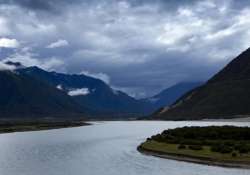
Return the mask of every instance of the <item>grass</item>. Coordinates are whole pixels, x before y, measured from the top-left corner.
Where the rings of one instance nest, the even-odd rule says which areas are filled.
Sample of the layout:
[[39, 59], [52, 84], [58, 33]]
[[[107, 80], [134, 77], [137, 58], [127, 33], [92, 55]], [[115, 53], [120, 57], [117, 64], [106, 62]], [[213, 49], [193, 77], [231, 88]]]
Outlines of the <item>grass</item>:
[[238, 152], [236, 157], [232, 157], [232, 153], [224, 154], [210, 151], [210, 146], [203, 146], [203, 150], [191, 150], [187, 148], [185, 149], [178, 149], [179, 144], [172, 144], [159, 142], [152, 140], [148, 140], [140, 145], [140, 148], [143, 150], [155, 152], [160, 154], [173, 155], [185, 157], [194, 158], [205, 160], [209, 160], [221, 162], [240, 163], [249, 164], [250, 166], [250, 154], [240, 154]]
[[13, 122], [1, 123], [0, 121], [0, 134], [3, 133], [19, 132], [28, 131], [33, 131], [44, 130], [55, 129], [73, 127], [77, 127], [81, 126], [88, 125], [87, 123], [80, 121], [73, 121], [71, 122], [67, 121], [63, 121], [57, 122], [59, 121], [53, 122], [42, 122], [38, 121], [40, 122]]

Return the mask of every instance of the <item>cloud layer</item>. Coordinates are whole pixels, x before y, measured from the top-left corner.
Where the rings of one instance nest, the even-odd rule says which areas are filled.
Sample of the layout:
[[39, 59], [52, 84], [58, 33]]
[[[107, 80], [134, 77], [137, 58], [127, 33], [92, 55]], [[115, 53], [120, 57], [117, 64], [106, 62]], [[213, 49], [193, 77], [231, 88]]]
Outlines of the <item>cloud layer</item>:
[[68, 94], [68, 95], [73, 96], [88, 95], [90, 93], [88, 89], [89, 88], [83, 88], [79, 89], [74, 89], [69, 91]]
[[51, 48], [52, 49], [53, 48], [64, 47], [69, 45], [69, 43], [65, 40], [59, 39], [59, 40], [48, 45], [47, 48]]
[[0, 38], [0, 48], [17, 48], [19, 45], [18, 41], [15, 39], [4, 38]]
[[114, 88], [123, 90], [137, 97], [149, 96], [169, 86], [181, 81], [191, 81], [206, 80], [242, 51], [250, 46], [250, 2], [246, 0], [239, 1], [233, 0], [191, 0], [170, 1], [160, 0], [155, 1], [147, 0], [95, 0], [91, 1], [83, 0], [70, 1], [66, 0], [14, 0], [10, 1], [0, 0], [0, 38], [7, 40], [0, 42], [1, 59], [18, 61], [27, 66], [37, 65], [45, 69], [73, 73], [85, 73], [104, 80]]

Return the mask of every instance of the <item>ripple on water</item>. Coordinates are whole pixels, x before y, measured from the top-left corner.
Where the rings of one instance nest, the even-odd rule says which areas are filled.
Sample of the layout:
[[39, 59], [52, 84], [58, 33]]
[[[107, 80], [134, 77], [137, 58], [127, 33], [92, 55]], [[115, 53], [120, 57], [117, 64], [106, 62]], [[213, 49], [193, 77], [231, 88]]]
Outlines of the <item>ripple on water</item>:
[[136, 147], [146, 138], [152, 135], [160, 132], [165, 129], [189, 125], [203, 126], [208, 125], [239, 125], [250, 126], [250, 123], [235, 123], [229, 122], [225, 123], [205, 122], [164, 122], [160, 121], [156, 122], [139, 121], [137, 122], [103, 122], [88, 126], [55, 130], [34, 132], [27, 132], [11, 134], [6, 134], [0, 135], [0, 174], [7, 175], [77, 175], [81, 174], [85, 175], [142, 175], [225, 175], [250, 175], [250, 170], [227, 168], [203, 165], [196, 164], [147, 156], [137, 152]]

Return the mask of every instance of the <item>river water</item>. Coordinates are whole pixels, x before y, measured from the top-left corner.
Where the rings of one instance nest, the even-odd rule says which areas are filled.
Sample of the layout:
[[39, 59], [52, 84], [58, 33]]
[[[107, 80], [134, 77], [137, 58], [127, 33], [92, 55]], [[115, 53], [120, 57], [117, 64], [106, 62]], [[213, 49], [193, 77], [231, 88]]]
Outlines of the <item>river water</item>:
[[123, 121], [119, 122], [94, 122], [93, 125], [74, 128], [70, 128], [51, 130], [4, 134], [0, 134], [0, 175], [250, 175], [250, 170], [230, 168], [202, 165], [172, 160], [163, 159], [155, 157], [143, 155], [136, 150], [137, 146], [148, 137], [169, 128], [194, 125], [198, 126], [213, 125], [233, 125], [250, 126], [250, 123], [244, 122], [226, 123], [220, 122], [173, 122], [151, 121]]

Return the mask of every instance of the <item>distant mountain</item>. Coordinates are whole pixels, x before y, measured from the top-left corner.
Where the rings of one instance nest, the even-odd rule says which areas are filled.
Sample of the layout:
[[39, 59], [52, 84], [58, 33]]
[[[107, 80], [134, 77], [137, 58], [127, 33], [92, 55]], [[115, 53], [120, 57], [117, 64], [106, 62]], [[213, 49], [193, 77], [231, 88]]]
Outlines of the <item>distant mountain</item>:
[[164, 108], [154, 114], [154, 119], [175, 120], [190, 120], [194, 119], [215, 118], [227, 118], [245, 116], [250, 116], [250, 49], [247, 49], [232, 61], [223, 69], [217, 74], [208, 81], [205, 85], [201, 86], [186, 94], [182, 97], [175, 103], [169, 107]]
[[[8, 116], [19, 116], [38, 117], [69, 116], [78, 114], [82, 114], [86, 117], [99, 119], [103, 118], [108, 119], [113, 119], [136, 118], [150, 114], [162, 106], [169, 105], [186, 92], [195, 87], [200, 85], [200, 83], [181, 83], [169, 88], [150, 98], [141, 100], [137, 100], [123, 92], [113, 89], [107, 84], [101, 80], [81, 74], [68, 74], [46, 71], [38, 67], [23, 67], [20, 63], [6, 62], [5, 64], [16, 67], [15, 71], [1, 71], [2, 82], [1, 82], [2, 103], [0, 103], [0, 115]], [[6, 88], [7, 84], [10, 88]], [[21, 99], [24, 101], [19, 101]], [[8, 113], [7, 111], [12, 111]]]
[[10, 71], [4, 70], [6, 71], [0, 71], [0, 119], [38, 119], [45, 118], [64, 119], [77, 117], [78, 118], [83, 118], [85, 115], [86, 109], [79, 105], [69, 96], [65, 93], [47, 84], [37, 80], [27, 75], [21, 74], [17, 72]]
[[175, 102], [176, 100], [189, 91], [203, 84], [202, 82], [182, 82], [168, 88], [162, 91], [158, 94], [149, 98], [143, 99], [143, 101], [151, 104], [152, 106], [151, 111], [149, 112], [153, 112], [156, 110], [160, 109], [160, 108], [165, 106], [169, 106]]
[[114, 90], [101, 80], [84, 75], [56, 73], [57, 72], [48, 72], [37, 67], [29, 67], [27, 68], [19, 69], [18, 72], [23, 75], [27, 75], [50, 85], [67, 94], [73, 98], [77, 103], [88, 108], [93, 109], [91, 115], [108, 117], [112, 118], [117, 119], [124, 116], [129, 117], [141, 115], [145, 114], [145, 111], [149, 110], [150, 108], [149, 104], [135, 99], [120, 91]]

